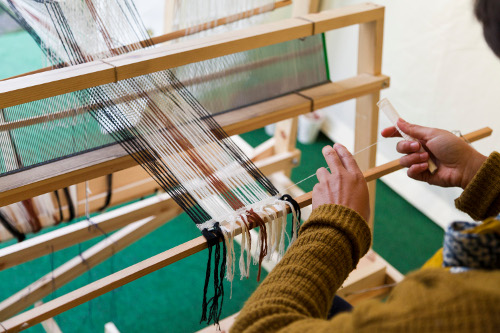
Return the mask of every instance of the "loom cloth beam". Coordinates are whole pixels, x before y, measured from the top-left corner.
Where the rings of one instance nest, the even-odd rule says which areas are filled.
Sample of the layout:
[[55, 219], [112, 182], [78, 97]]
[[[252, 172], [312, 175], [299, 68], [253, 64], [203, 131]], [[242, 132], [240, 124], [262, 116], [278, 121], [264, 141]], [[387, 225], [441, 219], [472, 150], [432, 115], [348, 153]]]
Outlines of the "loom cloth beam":
[[[110, 291], [130, 282], [203, 250], [207, 248], [207, 243], [205, 237], [201, 236], [122, 270], [85, 286], [26, 312], [2, 322], [2, 325], [6, 332], [16, 332], [20, 330], [28, 328], [44, 320], [50, 318]], [[373, 169], [364, 172], [363, 175], [367, 181], [374, 180], [382, 176], [403, 168], [399, 163], [399, 159]], [[464, 139], [472, 142], [491, 134], [492, 130], [487, 127], [480, 130], [464, 135]], [[301, 208], [305, 207], [311, 204], [312, 200], [312, 191], [294, 199], [299, 203]], [[235, 235], [241, 234], [241, 228], [235, 229]]]

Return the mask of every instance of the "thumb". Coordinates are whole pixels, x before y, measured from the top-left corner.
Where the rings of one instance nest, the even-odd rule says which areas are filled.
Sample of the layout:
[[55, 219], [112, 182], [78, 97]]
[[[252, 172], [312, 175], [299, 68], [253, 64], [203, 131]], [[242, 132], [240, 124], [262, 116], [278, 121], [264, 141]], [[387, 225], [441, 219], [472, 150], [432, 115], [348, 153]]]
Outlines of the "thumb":
[[400, 129], [405, 133], [416, 139], [427, 141], [427, 140], [431, 139], [433, 135], [432, 136], [433, 129], [428, 127], [425, 127], [413, 124], [407, 122], [401, 118], [399, 118], [397, 124]]

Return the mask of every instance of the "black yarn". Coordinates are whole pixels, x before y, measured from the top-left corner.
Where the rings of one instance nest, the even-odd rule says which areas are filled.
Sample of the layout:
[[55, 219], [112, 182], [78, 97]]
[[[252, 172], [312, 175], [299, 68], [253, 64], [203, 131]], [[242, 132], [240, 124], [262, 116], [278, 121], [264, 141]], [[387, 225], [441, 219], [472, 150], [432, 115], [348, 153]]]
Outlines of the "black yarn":
[[[300, 206], [295, 199], [293, 199], [290, 195], [286, 194], [284, 194], [280, 199], [280, 200], [290, 202], [297, 216], [297, 218], [300, 224], [301, 216], [301, 210]], [[293, 234], [293, 224], [292, 222], [291, 230], [291, 234]]]
[[68, 204], [68, 208], [69, 214], [68, 222], [73, 220], [76, 216], [75, 209], [72, 198], [69, 192], [69, 190], [67, 187], [63, 189], [63, 190], [66, 200]]
[[112, 186], [113, 174], [109, 174], [106, 176], [107, 186], [107, 190], [106, 199], [104, 204], [100, 209], [99, 207], [99, 211], [103, 211], [108, 208], [111, 202], [112, 196]]
[[26, 235], [18, 230], [9, 220], [1, 211], [0, 214], [0, 222], [5, 228], [10, 233], [20, 242], [24, 240], [26, 237]]
[[[223, 233], [218, 222], [216, 222], [212, 230], [205, 229], [201, 230], [203, 235], [206, 239], [208, 244], [208, 259], [204, 287], [202, 307], [202, 314], [200, 323], [205, 321], [209, 325], [211, 321], [220, 328], [219, 323], [223, 304], [224, 290], [223, 283], [226, 271], [226, 245], [225, 245]], [[207, 295], [211, 272], [212, 250], [215, 246], [213, 276], [214, 290], [214, 294], [207, 302]], [[221, 260], [221, 242], [222, 244], [222, 263]]]
[[57, 206], [58, 204], [59, 214], [59, 222], [63, 222], [64, 218], [61, 202], [58, 190], [57, 190], [53, 192], [56, 198]]

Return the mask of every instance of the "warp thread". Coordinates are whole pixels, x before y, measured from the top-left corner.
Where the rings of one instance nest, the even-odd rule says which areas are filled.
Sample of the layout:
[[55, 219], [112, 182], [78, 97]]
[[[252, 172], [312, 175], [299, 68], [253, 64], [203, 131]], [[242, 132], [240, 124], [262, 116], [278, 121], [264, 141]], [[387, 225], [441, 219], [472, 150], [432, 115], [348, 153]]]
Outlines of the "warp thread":
[[294, 199], [288, 194], [284, 194], [280, 199], [280, 200], [288, 202], [292, 205], [293, 209], [295, 212], [297, 220], [297, 222], [298, 225], [296, 225], [296, 223], [292, 223], [291, 228], [291, 235], [295, 235], [294, 228], [297, 226], [300, 225], [301, 217], [301, 211], [300, 206], [295, 199]]
[[[202, 307], [202, 315], [200, 321], [200, 323], [204, 321], [209, 325], [212, 320], [220, 330], [219, 322], [223, 304], [224, 290], [223, 283], [226, 272], [226, 246], [223, 233], [218, 222], [216, 222], [211, 230], [205, 229], [202, 230], [202, 234], [206, 238], [208, 245], [208, 258], [204, 288]], [[212, 251], [215, 246], [213, 276], [214, 294], [211, 298], [207, 300], [208, 287], [211, 273]], [[222, 263], [221, 260], [221, 243], [222, 245]]]

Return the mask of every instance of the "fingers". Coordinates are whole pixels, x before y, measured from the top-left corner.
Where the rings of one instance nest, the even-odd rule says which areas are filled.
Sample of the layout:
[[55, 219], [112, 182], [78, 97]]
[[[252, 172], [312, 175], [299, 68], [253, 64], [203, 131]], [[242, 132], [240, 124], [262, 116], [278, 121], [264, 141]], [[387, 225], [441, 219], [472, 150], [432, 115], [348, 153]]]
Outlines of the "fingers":
[[381, 134], [382, 136], [387, 138], [394, 137], [401, 137], [401, 135], [394, 126], [393, 126], [386, 128], [382, 130]]
[[415, 164], [408, 168], [407, 175], [411, 178], [418, 180], [425, 180], [425, 173], [427, 172], [428, 168], [428, 164], [429, 163], [425, 162], [423, 163]]
[[400, 153], [405, 154], [409, 154], [417, 152], [420, 150], [420, 144], [419, 142], [411, 141], [399, 141], [396, 147], [396, 150]]
[[326, 168], [322, 167], [323, 168], [319, 168], [316, 173], [317, 178], [320, 183], [323, 182], [327, 181], [327, 180], [330, 175], [330, 173]]
[[352, 155], [343, 145], [339, 144], [335, 144], [333, 148], [334, 148], [342, 164], [347, 171], [354, 173], [361, 173], [361, 172], [357, 164]]
[[334, 149], [330, 146], [325, 146], [322, 151], [322, 152], [329, 167], [333, 174], [335, 172], [340, 168], [343, 168], [342, 162], [341, 162], [339, 157], [335, 149]]
[[432, 138], [433, 136], [434, 129], [433, 128], [425, 127], [409, 123], [400, 118], [397, 123], [398, 127], [405, 133], [417, 139], [426, 141]]
[[429, 155], [426, 151], [422, 153], [415, 153], [401, 157], [399, 161], [402, 166], [410, 168], [411, 167], [418, 164], [425, 163], [429, 160]]

